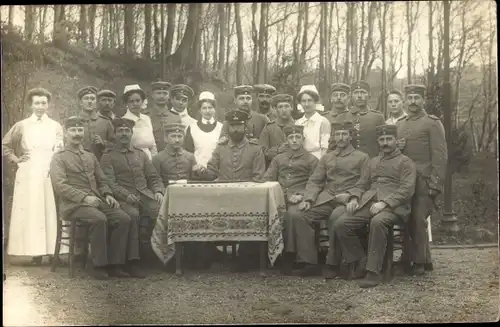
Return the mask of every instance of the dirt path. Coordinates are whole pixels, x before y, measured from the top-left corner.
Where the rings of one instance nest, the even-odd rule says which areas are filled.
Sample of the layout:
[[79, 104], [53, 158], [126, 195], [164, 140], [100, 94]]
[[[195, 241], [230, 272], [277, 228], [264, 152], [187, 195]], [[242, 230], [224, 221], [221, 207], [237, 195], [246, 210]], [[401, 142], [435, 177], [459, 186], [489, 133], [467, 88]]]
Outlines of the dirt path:
[[4, 284], [4, 325], [116, 324], [223, 323], [360, 323], [461, 322], [492, 321], [498, 319], [499, 309], [498, 249], [466, 249], [456, 250], [434, 249], [435, 272], [424, 277], [416, 278], [397, 276], [392, 282], [369, 290], [359, 289], [355, 283], [339, 280], [327, 283], [319, 277], [304, 279], [274, 275], [262, 280], [257, 273], [235, 274], [215, 268], [211, 272], [197, 273], [187, 273], [181, 278], [162, 272], [154, 272], [146, 280], [124, 280], [94, 281], [81, 274], [74, 280], [68, 279], [66, 267], [52, 274], [48, 267], [7, 267], [8, 279]]

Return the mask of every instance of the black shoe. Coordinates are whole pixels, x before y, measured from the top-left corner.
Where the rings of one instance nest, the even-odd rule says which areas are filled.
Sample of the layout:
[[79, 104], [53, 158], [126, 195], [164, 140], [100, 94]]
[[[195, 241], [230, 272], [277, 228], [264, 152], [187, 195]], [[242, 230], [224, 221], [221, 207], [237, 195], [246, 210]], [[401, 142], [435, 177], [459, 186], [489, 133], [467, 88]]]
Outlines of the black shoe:
[[292, 275], [294, 276], [307, 277], [311, 276], [315, 276], [319, 275], [319, 272], [318, 265], [312, 264], [305, 264], [303, 268], [296, 270], [292, 271]]
[[107, 268], [105, 267], [92, 267], [89, 271], [90, 276], [97, 280], [107, 280], [109, 276], [108, 273]]
[[424, 270], [427, 271], [433, 271], [433, 263], [431, 262], [429, 263], [425, 263], [424, 266]]
[[335, 279], [338, 275], [339, 271], [339, 267], [326, 264], [323, 270], [323, 276], [325, 279], [326, 280], [330, 280]]
[[129, 273], [123, 270], [121, 266], [117, 265], [112, 265], [108, 270], [108, 274], [110, 277], [114, 277], [123, 278], [131, 277]]
[[349, 269], [350, 273], [349, 274], [349, 279], [351, 280], [356, 279], [360, 279], [365, 277], [366, 271], [367, 257], [365, 257], [360, 260], [354, 263], [351, 263]]
[[412, 268], [411, 275], [416, 276], [421, 276], [425, 274], [425, 265], [423, 264], [416, 264], [414, 263]]
[[380, 274], [375, 273], [370, 271], [368, 271], [364, 279], [360, 280], [358, 284], [360, 288], [369, 288], [374, 287], [380, 284], [382, 281], [383, 276]]
[[136, 278], [146, 278], [146, 274], [138, 267], [134, 264], [128, 264], [124, 267], [124, 271], [131, 277]]

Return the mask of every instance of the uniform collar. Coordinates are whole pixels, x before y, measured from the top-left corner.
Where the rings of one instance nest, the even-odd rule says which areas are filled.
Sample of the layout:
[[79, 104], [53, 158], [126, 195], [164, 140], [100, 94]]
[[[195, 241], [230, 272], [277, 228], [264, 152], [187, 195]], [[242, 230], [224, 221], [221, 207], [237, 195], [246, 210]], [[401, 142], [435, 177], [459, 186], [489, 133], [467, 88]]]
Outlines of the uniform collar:
[[181, 112], [179, 112], [172, 108], [170, 111], [171, 111], [178, 114], [179, 116], [184, 117], [188, 116], [187, 108], [185, 109]]
[[351, 109], [349, 110], [352, 114], [357, 115], [355, 114], [364, 115], [370, 111], [371, 109], [368, 104], [363, 111], [359, 110], [357, 107], [353, 106], [352, 105]]
[[40, 120], [43, 122], [46, 122], [48, 119], [48, 117], [46, 113], [43, 114], [40, 118], [38, 117], [33, 113], [30, 117], [30, 120], [34, 122], [36, 122]]
[[401, 154], [401, 150], [400, 152], [399, 148], [395, 148], [395, 150], [387, 155], [382, 152], [382, 159], [386, 160], [391, 159]]
[[123, 153], [129, 152], [133, 152], [133, 148], [132, 145], [128, 145], [130, 146], [126, 148], [118, 146], [119, 145], [115, 145], [114, 148], [116, 150]]
[[235, 147], [242, 148], [244, 146], [248, 143], [248, 139], [245, 137], [244, 137], [241, 142], [237, 143], [238, 144], [234, 143], [230, 138], [228, 145], [229, 144], [230, 147]]
[[346, 148], [343, 149], [337, 148], [333, 151], [335, 155], [340, 156], [346, 156], [352, 153], [355, 149], [352, 145], [353, 144], [349, 144]]
[[306, 153], [306, 151], [303, 147], [297, 151], [293, 151], [290, 149], [287, 151], [289, 159], [294, 158], [298, 158], [302, 156]]
[[98, 113], [98, 117], [100, 117], [104, 119], [111, 120], [113, 120], [115, 118], [113, 112], [112, 113], [111, 111], [109, 116], [107, 116], [104, 114], [100, 112]]
[[179, 155], [183, 153], [185, 151], [182, 148], [182, 147], [177, 150], [176, 150], [169, 145], [167, 144], [165, 148], [167, 154], [175, 156], [175, 155]]
[[402, 113], [399, 117], [394, 117], [392, 113], [390, 114], [390, 118], [396, 120], [403, 119], [407, 117], [408, 116], [403, 110]]
[[294, 125], [295, 122], [294, 122], [293, 118], [289, 120], [284, 122], [278, 119], [275, 120], [277, 125], [281, 127], [283, 127], [289, 125]]
[[67, 150], [75, 154], [79, 154], [84, 153], [84, 149], [82, 144], [80, 144], [80, 146], [76, 149], [72, 147], [65, 147], [65, 150]]
[[414, 115], [407, 114], [406, 120], [417, 120], [423, 117], [427, 114], [425, 110], [426, 109], [423, 109]]
[[81, 111], [79, 115], [79, 118], [85, 121], [89, 121], [91, 120], [95, 121], [97, 119], [98, 115], [99, 114], [95, 111], [92, 112], [90, 116], [91, 117], [84, 116]]

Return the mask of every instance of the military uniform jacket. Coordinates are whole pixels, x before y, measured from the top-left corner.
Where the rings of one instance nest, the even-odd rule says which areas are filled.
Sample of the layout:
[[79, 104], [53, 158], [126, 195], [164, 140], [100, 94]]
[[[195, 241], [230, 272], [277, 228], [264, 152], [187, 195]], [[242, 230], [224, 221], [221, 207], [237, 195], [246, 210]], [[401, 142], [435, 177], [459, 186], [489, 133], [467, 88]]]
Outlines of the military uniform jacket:
[[357, 183], [361, 175], [362, 167], [368, 165], [369, 159], [368, 155], [363, 152], [356, 150], [351, 144], [344, 149], [337, 148], [333, 151], [326, 154], [320, 159], [318, 165], [307, 182], [304, 200], [309, 201], [317, 205], [323, 204], [333, 200], [336, 195], [347, 192], [350, 189]]
[[87, 195], [99, 197], [103, 202], [106, 195], [112, 195], [112, 191], [95, 155], [90, 152], [85, 151], [82, 146], [79, 150], [68, 148], [57, 153], [53, 156], [50, 167], [50, 174], [54, 190], [59, 199], [59, 213], [64, 220], [76, 209], [83, 206], [88, 206], [82, 202]]
[[[247, 132], [247, 138], [252, 139], [252, 138], [259, 139], [261, 133], [264, 128], [269, 121], [269, 119], [264, 115], [260, 113], [251, 110], [249, 114], [250, 116], [249, 120], [246, 122]], [[229, 125], [227, 121], [224, 121], [221, 132], [221, 136], [228, 136]]]
[[264, 115], [270, 120], [268, 121], [273, 121], [277, 119], [278, 117], [276, 110], [272, 108], [270, 108], [268, 112], [264, 114], [264, 113], [260, 112]]
[[167, 186], [169, 181], [182, 180], [191, 180], [193, 176], [192, 169], [196, 162], [194, 155], [181, 148], [177, 151], [169, 146], [167, 145], [164, 150], [160, 151], [157, 155], [152, 158], [152, 162], [164, 185]]
[[142, 150], [134, 148], [116, 148], [106, 150], [100, 161], [101, 167], [107, 178], [112, 191], [116, 198], [120, 200], [125, 201], [130, 194], [138, 195], [141, 194], [149, 198], [154, 200], [154, 193], [163, 193], [165, 188], [153, 165], [147, 156]]
[[276, 155], [273, 159], [263, 178], [266, 181], [278, 181], [287, 197], [296, 194], [304, 195], [304, 191], [308, 180], [311, 175], [316, 168], [319, 160], [313, 155], [302, 148], [298, 151], [287, 150], [287, 152]]
[[354, 125], [355, 130], [353, 134], [352, 144], [357, 149], [368, 154], [370, 158], [377, 156], [379, 152], [379, 147], [377, 139], [376, 127], [380, 125], [384, 125], [385, 121], [383, 115], [379, 112], [371, 109], [364, 112], [353, 113], [350, 111], [343, 113], [339, 119], [339, 121], [351, 121]]
[[265, 171], [265, 159], [260, 145], [254, 140], [249, 140], [245, 137], [241, 142], [237, 144], [230, 140], [223, 144], [219, 144], [214, 151], [207, 165], [207, 173], [210, 179], [216, 179], [222, 181], [261, 181]]
[[[409, 116], [402, 119], [397, 122], [398, 139], [406, 139], [406, 144], [402, 151], [407, 156], [412, 159], [416, 166], [418, 176], [424, 180], [427, 187], [438, 191], [442, 191], [442, 184], [444, 180], [446, 171], [446, 166], [448, 154], [444, 128], [440, 120], [436, 116], [430, 115], [423, 111], [415, 116]], [[420, 188], [415, 192], [420, 193], [428, 194], [428, 190], [419, 190]]]
[[411, 159], [401, 153], [400, 149], [395, 149], [392, 153], [375, 157], [371, 159], [368, 165], [364, 167], [360, 178], [353, 189], [349, 190], [350, 194], [361, 199], [359, 203], [359, 208], [361, 208], [371, 200], [384, 202], [388, 205], [388, 209], [402, 217], [407, 216], [411, 211], [411, 200], [415, 190], [416, 176], [416, 168]]
[[284, 127], [288, 125], [295, 125], [293, 120], [286, 124], [282, 124], [276, 121], [272, 121], [265, 126], [259, 138], [259, 144], [262, 146], [267, 162], [270, 162], [278, 153], [278, 149], [286, 140], [283, 130]]
[[[110, 118], [98, 113], [94, 116], [90, 117], [90, 120], [86, 117], [78, 116], [83, 120], [84, 130], [84, 137], [82, 143], [84, 149], [91, 152], [92, 152], [99, 160], [105, 148], [112, 147], [115, 139], [114, 134], [114, 129]], [[95, 135], [99, 135], [104, 143], [103, 145], [94, 144], [93, 139]]]
[[173, 123], [181, 123], [181, 118], [179, 114], [170, 110], [167, 110], [163, 112], [159, 112], [158, 109], [151, 108], [147, 111], [147, 115], [150, 117], [153, 129], [153, 135], [155, 140], [156, 146], [159, 151], [163, 150], [165, 148], [166, 144], [164, 140], [164, 136], [163, 125]]
[[329, 111], [324, 113], [323, 116], [328, 119], [328, 120], [330, 123], [331, 124], [335, 122], [340, 121], [345, 115], [345, 114], [349, 112], [346, 108], [343, 112], [337, 112], [336, 109], [333, 109]]

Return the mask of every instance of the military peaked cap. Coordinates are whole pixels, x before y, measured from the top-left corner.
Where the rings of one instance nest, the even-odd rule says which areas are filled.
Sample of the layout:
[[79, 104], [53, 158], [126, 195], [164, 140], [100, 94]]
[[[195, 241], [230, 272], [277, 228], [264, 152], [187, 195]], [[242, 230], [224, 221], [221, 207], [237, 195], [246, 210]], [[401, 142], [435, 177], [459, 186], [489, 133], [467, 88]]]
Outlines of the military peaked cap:
[[404, 88], [405, 94], [418, 94], [422, 96], [423, 98], [425, 95], [426, 89], [426, 85], [411, 84], [410, 85], [406, 85]]
[[115, 129], [119, 128], [120, 127], [127, 127], [131, 129], [135, 126], [135, 122], [129, 119], [123, 118], [117, 118], [111, 121]]
[[299, 125], [286, 125], [283, 129], [285, 136], [288, 136], [292, 134], [303, 134], [303, 131], [304, 127]]
[[350, 93], [350, 91], [351, 89], [349, 85], [342, 83], [336, 83], [332, 85], [331, 90], [332, 94], [334, 92], [345, 92], [346, 94]]
[[236, 97], [240, 95], [251, 95], [253, 91], [253, 87], [249, 85], [242, 85], [234, 87], [234, 97]]
[[357, 81], [351, 84], [351, 92], [353, 92], [356, 90], [360, 89], [364, 90], [368, 92], [370, 92], [371, 87], [369, 83], [365, 81], [361, 80], [359, 81]]
[[254, 85], [253, 90], [254, 88], [255, 93], [260, 94], [258, 93], [263, 93], [273, 95], [276, 93], [276, 89], [274, 86], [267, 84], [256, 84], [258, 85]]
[[80, 100], [83, 96], [84, 96], [88, 94], [97, 94], [98, 89], [96, 87], [92, 86], [86, 86], [77, 91], [77, 95]]
[[352, 121], [344, 121], [342, 122], [334, 122], [331, 124], [332, 130], [346, 130], [353, 131], [354, 129], [354, 125]]
[[163, 130], [165, 134], [174, 133], [180, 133], [184, 134], [186, 129], [185, 125], [184, 125], [180, 123], [169, 123], [163, 125]]
[[170, 95], [173, 96], [178, 95], [187, 96], [185, 97], [191, 98], [194, 96], [194, 92], [192, 88], [187, 85], [183, 84], [176, 84], [178, 85], [173, 85], [170, 89]]
[[154, 81], [156, 82], [152, 82], [151, 85], [152, 91], [159, 90], [167, 90], [167, 91], [171, 88], [172, 84], [168, 82], [162, 81]]
[[116, 98], [116, 93], [110, 90], [104, 89], [106, 90], [102, 90], [97, 93], [97, 97], [107, 97]]
[[386, 124], [384, 125], [380, 125], [376, 127], [376, 131], [378, 138], [379, 136], [388, 135], [392, 135], [396, 137], [397, 137], [397, 127], [396, 125], [392, 125]]
[[225, 118], [230, 124], [244, 124], [249, 118], [249, 116], [247, 112], [240, 110], [233, 110], [226, 113]]
[[84, 127], [83, 122], [83, 121], [80, 117], [76, 116], [71, 116], [65, 120], [64, 125], [65, 129], [67, 129], [73, 127]]
[[275, 95], [271, 100], [271, 102], [272, 106], [276, 106], [278, 103], [282, 102], [286, 102], [292, 104], [293, 102], [293, 96], [288, 94], [277, 94], [279, 95]]

